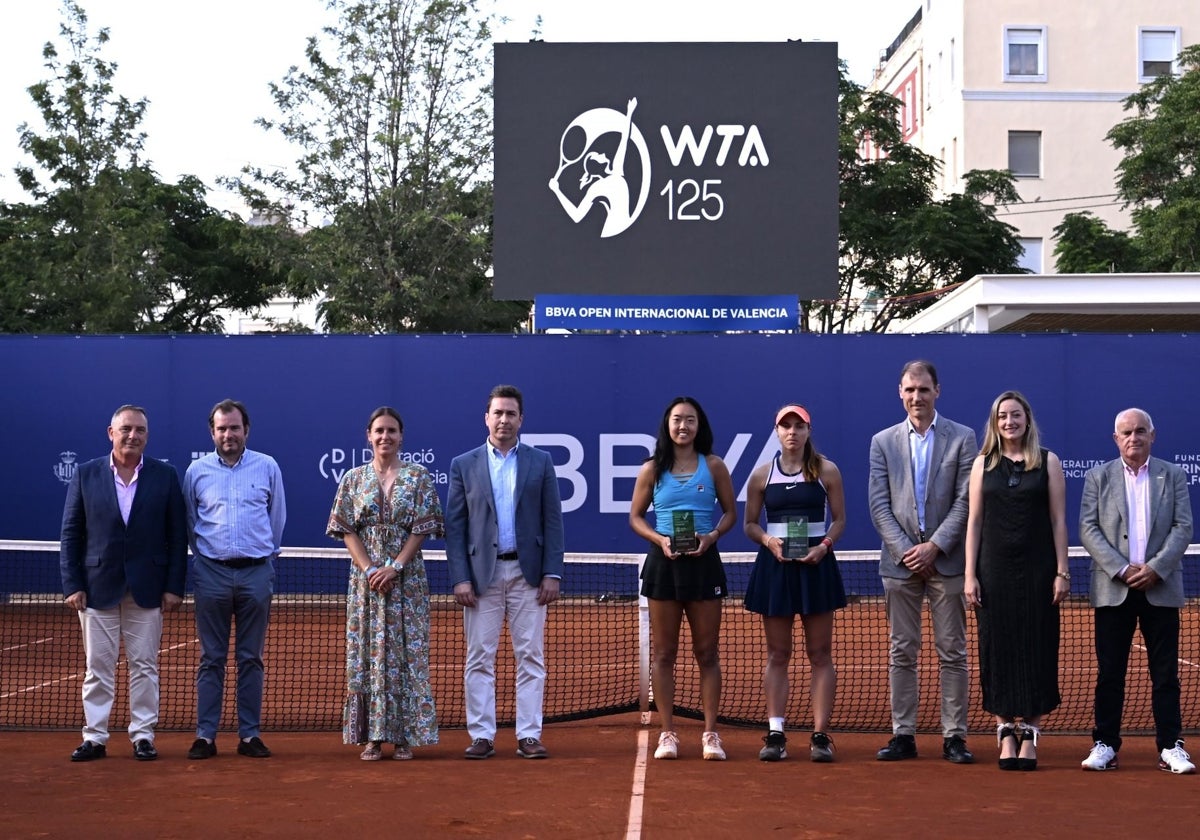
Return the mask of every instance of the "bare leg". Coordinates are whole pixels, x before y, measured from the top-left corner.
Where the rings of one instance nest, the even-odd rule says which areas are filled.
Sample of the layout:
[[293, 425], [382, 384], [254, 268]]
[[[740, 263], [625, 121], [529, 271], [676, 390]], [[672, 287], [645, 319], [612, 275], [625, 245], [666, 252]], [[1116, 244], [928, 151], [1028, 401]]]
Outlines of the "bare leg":
[[814, 732], [826, 732], [830, 724], [836, 691], [836, 671], [832, 657], [832, 643], [834, 624], [834, 612], [802, 616], [805, 638], [806, 653], [811, 666], [811, 681], [810, 692], [814, 718]]
[[790, 616], [763, 616], [762, 621], [767, 649], [767, 659], [764, 671], [763, 685], [768, 717], [785, 717], [789, 689], [788, 668], [792, 654], [794, 617]]
[[651, 675], [655, 704], [659, 713], [663, 732], [673, 730], [673, 714], [675, 687], [674, 668], [677, 656], [680, 629], [684, 610], [682, 602], [666, 600], [649, 599], [649, 606], [653, 655]]
[[722, 603], [719, 599], [687, 602], [683, 608], [687, 615], [693, 643], [693, 652], [700, 674], [701, 699], [706, 731], [715, 731], [721, 694], [721, 676], [719, 656], [719, 637]]

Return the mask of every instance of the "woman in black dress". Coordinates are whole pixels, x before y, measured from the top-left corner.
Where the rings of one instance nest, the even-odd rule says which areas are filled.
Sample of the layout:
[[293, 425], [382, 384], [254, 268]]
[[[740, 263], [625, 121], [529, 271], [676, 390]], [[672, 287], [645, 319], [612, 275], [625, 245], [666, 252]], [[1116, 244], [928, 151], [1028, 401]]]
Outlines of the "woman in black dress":
[[1058, 684], [1059, 605], [1069, 592], [1064, 475], [1059, 457], [1039, 445], [1039, 436], [1029, 403], [1021, 393], [1008, 390], [995, 399], [990, 412], [981, 452], [974, 462], [970, 478], [964, 595], [975, 611], [978, 631], [978, 659], [984, 709], [996, 717], [1000, 770], [1036, 770], [1036, 749], [1042, 716], [1056, 708], [1061, 701]]

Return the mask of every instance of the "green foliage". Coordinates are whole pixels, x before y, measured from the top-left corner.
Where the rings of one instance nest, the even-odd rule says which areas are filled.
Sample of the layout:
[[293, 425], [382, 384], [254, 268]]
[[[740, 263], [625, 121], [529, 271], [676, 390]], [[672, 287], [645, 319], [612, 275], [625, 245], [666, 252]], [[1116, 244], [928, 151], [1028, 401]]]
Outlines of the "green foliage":
[[1183, 49], [1178, 59], [1182, 74], [1160, 76], [1127, 98], [1123, 106], [1133, 114], [1111, 129], [1106, 138], [1125, 155], [1117, 170], [1117, 191], [1126, 206], [1132, 206], [1132, 221], [1136, 234], [1128, 246], [1105, 227], [1090, 238], [1078, 235], [1078, 228], [1059, 225], [1068, 239], [1055, 247], [1078, 252], [1074, 264], [1097, 266], [1101, 270], [1119, 263], [1128, 267], [1115, 270], [1178, 272], [1200, 271], [1200, 44]]
[[147, 101], [131, 101], [114, 93], [113, 79], [117, 66], [102, 59], [100, 53], [109, 38], [106, 28], [89, 37], [86, 14], [76, 3], [66, 0], [59, 34], [70, 55], [64, 59], [55, 45], [48, 42], [43, 52], [50, 78], [28, 89], [40, 110], [45, 129], [39, 133], [27, 124], [20, 126], [20, 147], [34, 162], [15, 169], [20, 183], [34, 201], [0, 207], [0, 332], [125, 332], [222, 331], [224, 322], [214, 314], [220, 306], [251, 310], [266, 303], [282, 286], [259, 241], [264, 237], [207, 205], [204, 186], [195, 178], [185, 177], [177, 186], [161, 182], [150, 167], [139, 161], [145, 137], [139, 130]]
[[[980, 273], [1018, 273], [1021, 250], [1014, 228], [996, 218], [994, 205], [1018, 200], [1013, 178], [1010, 173], [990, 170], [966, 172], [964, 193], [934, 199], [934, 185], [941, 166], [936, 159], [904, 141], [897, 117], [898, 100], [882, 92], [868, 93], [848, 78], [843, 63], [839, 91], [840, 258], [839, 299], [805, 302], [809, 328], [820, 332], [845, 332], [863, 312], [863, 296], [871, 305], [867, 330], [882, 331], [895, 319], [909, 317], [932, 302], [936, 291]], [[868, 143], [881, 154], [868, 160], [859, 151]]]
[[1054, 228], [1056, 243], [1054, 253], [1058, 270], [1062, 273], [1121, 273], [1142, 271], [1143, 262], [1135, 239], [1125, 232], [1112, 230], [1101, 220], [1088, 212], [1068, 213], [1059, 225]]
[[491, 157], [490, 34], [473, 1], [333, 0], [328, 4], [338, 21], [308, 41], [306, 69], [294, 68], [271, 90], [281, 119], [258, 121], [266, 129], [278, 131], [299, 149], [295, 174], [247, 166], [238, 185], [251, 205], [307, 223], [327, 219], [302, 237], [305, 282], [325, 295], [321, 310], [329, 330], [361, 332], [426, 331], [510, 331], [528, 315], [528, 303], [492, 301], [488, 272], [491, 261], [491, 187], [487, 182]]

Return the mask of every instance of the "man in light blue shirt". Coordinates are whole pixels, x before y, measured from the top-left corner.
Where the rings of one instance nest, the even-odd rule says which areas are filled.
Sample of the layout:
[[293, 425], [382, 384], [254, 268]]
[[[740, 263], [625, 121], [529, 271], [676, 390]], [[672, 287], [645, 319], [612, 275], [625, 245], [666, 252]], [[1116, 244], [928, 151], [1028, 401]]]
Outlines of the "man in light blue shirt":
[[926, 360], [913, 360], [902, 367], [899, 394], [907, 416], [905, 420], [876, 434], [871, 441], [868, 495], [872, 521], [882, 541], [879, 565], [890, 631], [889, 674], [893, 737], [877, 754], [878, 760], [891, 761], [917, 758], [915, 736], [918, 713], [918, 659], [922, 643], [922, 602], [929, 601], [941, 687], [941, 722], [944, 760], [961, 765], [975, 761], [966, 744], [969, 688], [967, 661], [965, 608], [963, 596], [968, 485], [972, 463], [978, 451], [974, 430], [939, 415], [935, 407], [941, 391], [935, 366]]
[[485, 418], [489, 438], [483, 445], [452, 459], [446, 513], [446, 552], [455, 601], [462, 607], [467, 648], [464, 679], [468, 733], [472, 740], [463, 757], [483, 760], [493, 755], [496, 732], [495, 658], [503, 623], [507, 620], [516, 660], [516, 720], [517, 754], [528, 759], [545, 759], [549, 753], [541, 742], [545, 677], [544, 634], [547, 606], [558, 599], [564, 561], [564, 536], [560, 497], [554, 465], [547, 453], [519, 442], [518, 434], [523, 420], [523, 397], [516, 387], [502, 384], [490, 392]]
[[286, 517], [286, 506], [280, 469], [272, 457], [246, 449], [250, 420], [244, 404], [227, 398], [210, 411], [209, 424], [216, 451], [193, 461], [185, 474], [184, 487], [191, 546], [195, 560], [193, 573], [196, 623], [201, 646], [201, 659], [197, 674], [197, 737], [188, 753], [188, 759], [204, 759], [217, 755], [215, 740], [221, 716], [225, 670], [232, 624], [236, 622], [237, 695], [239, 754], [258, 759], [272, 755], [260, 737], [263, 678], [263, 655], [274, 582], [273, 561], [279, 554]]

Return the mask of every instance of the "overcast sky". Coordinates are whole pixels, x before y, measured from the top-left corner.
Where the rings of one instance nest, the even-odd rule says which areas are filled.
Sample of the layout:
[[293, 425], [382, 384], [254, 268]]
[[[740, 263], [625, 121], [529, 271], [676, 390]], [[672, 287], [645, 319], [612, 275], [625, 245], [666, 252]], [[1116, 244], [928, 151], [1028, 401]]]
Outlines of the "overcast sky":
[[[107, 26], [112, 37], [102, 56], [118, 64], [115, 89], [131, 99], [146, 97], [150, 102], [143, 127], [147, 135], [146, 155], [164, 180], [175, 181], [183, 174], [195, 174], [208, 184], [213, 205], [234, 210], [237, 201], [215, 185], [216, 176], [236, 174], [245, 163], [285, 166], [296, 157], [286, 143], [254, 125], [256, 116], [275, 116], [267, 85], [282, 78], [290, 66], [302, 63], [306, 38], [331, 21], [322, 0], [80, 0], [93, 30]], [[557, 42], [612, 41], [779, 41], [795, 39], [837, 42], [853, 78], [865, 84], [879, 56], [920, 6], [920, 0], [628, 0], [481, 0], [481, 7], [509, 19], [495, 29], [497, 40], [520, 41], [528, 39], [540, 14], [543, 40]], [[11, 171], [22, 159], [17, 143], [17, 126], [25, 120], [40, 130], [40, 118], [25, 89], [46, 77], [41, 52], [46, 41], [56, 39], [61, 20], [59, 0], [11, 0], [21, 11], [9, 8], [0, 27], [0, 200], [26, 200]]]

